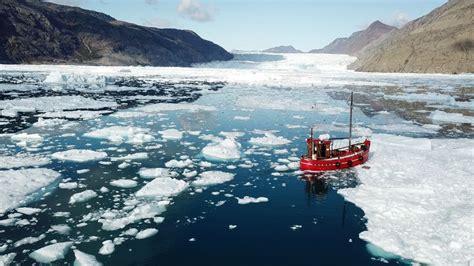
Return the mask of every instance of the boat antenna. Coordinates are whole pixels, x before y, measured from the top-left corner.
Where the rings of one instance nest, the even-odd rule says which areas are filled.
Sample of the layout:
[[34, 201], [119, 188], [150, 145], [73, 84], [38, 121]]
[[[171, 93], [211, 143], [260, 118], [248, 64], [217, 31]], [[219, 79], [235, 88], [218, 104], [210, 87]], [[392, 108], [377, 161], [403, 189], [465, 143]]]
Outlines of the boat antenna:
[[353, 91], [351, 91], [350, 101], [351, 99], [350, 106], [350, 119], [349, 136], [349, 151], [352, 151], [351, 145], [352, 139], [352, 125], [353, 109]]

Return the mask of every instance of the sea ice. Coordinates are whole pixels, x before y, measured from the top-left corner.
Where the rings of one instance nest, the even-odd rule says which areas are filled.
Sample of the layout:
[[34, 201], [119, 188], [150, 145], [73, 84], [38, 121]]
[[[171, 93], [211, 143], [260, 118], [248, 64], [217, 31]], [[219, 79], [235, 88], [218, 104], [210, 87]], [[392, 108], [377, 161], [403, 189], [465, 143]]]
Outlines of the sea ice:
[[372, 136], [371, 158], [366, 164], [371, 169], [357, 168], [357, 174], [362, 184], [354, 188], [338, 190], [347, 200], [353, 202], [363, 210], [367, 219], [367, 231], [361, 233], [359, 237], [388, 252], [423, 263], [439, 265], [468, 264], [474, 253], [474, 237], [472, 229], [474, 225], [472, 211], [474, 207], [474, 189], [474, 178], [474, 172], [472, 168], [474, 139], [428, 139], [376, 134]]
[[16, 253], [8, 253], [10, 254], [0, 255], [0, 265], [5, 266], [6, 266], [10, 265], [13, 261], [16, 255]]
[[178, 140], [182, 138], [183, 136], [183, 132], [179, 131], [175, 129], [165, 129], [167, 130], [159, 131], [159, 132], [162, 136], [162, 138], [170, 140]]
[[106, 139], [113, 143], [119, 143], [126, 142], [132, 144], [141, 144], [155, 140], [154, 137], [150, 134], [150, 130], [145, 128], [134, 127], [114, 126], [109, 127], [91, 131], [83, 135], [87, 137], [102, 139]]
[[443, 111], [437, 110], [436, 110], [431, 113], [429, 117], [433, 120], [433, 122], [444, 124], [449, 123], [461, 123], [474, 124], [474, 117], [470, 116], [464, 116], [463, 114], [459, 113], [447, 113]]
[[162, 213], [166, 210], [166, 206], [171, 202], [164, 200], [163, 201], [144, 203], [136, 207], [128, 213], [115, 211], [110, 213], [110, 215], [106, 215], [97, 221], [102, 224], [102, 230], [112, 231], [121, 229], [125, 227], [130, 224], [134, 223], [143, 219], [153, 218]]
[[151, 237], [157, 234], [158, 232], [158, 230], [154, 228], [147, 228], [137, 233], [135, 237], [137, 239], [143, 239]]
[[7, 169], [14, 168], [27, 167], [42, 166], [50, 163], [50, 159], [43, 157], [36, 156], [22, 155], [18, 155], [14, 156], [0, 156], [0, 169]]
[[264, 132], [265, 137], [252, 137], [249, 141], [250, 144], [261, 146], [277, 146], [282, 145], [289, 144], [291, 141], [280, 136], [277, 136], [270, 132]]
[[185, 190], [188, 186], [187, 182], [180, 180], [168, 177], [161, 178], [156, 178], [151, 181], [138, 191], [136, 193], [136, 197], [168, 197], [176, 195], [180, 193]]
[[104, 255], [108, 255], [112, 254], [115, 250], [115, 246], [113, 242], [111, 240], [107, 240], [102, 242], [102, 246], [99, 251], [99, 254]]
[[192, 185], [197, 186], [207, 186], [221, 184], [230, 181], [234, 178], [235, 174], [219, 171], [205, 171], [207, 172], [202, 172], [196, 180], [192, 182]]
[[84, 191], [79, 193], [73, 194], [70, 198], [69, 203], [72, 204], [83, 202], [87, 201], [97, 196], [97, 194], [95, 191], [91, 190], [86, 190]]
[[141, 178], [150, 179], [152, 179], [160, 177], [170, 177], [170, 173], [169, 169], [165, 168], [142, 168], [139, 170], [139, 174]]
[[126, 156], [117, 157], [113, 157], [112, 156], [111, 161], [124, 161], [141, 160], [148, 159], [148, 153], [146, 152], [138, 152], [140, 153], [136, 153], [125, 155]]
[[44, 187], [56, 180], [60, 175], [59, 173], [53, 170], [42, 168], [35, 168], [33, 169], [10, 170], [0, 171], [0, 213], [12, 208], [14, 208], [28, 200], [29, 195], [43, 187]]
[[192, 165], [193, 163], [193, 161], [189, 159], [183, 160], [178, 161], [178, 160], [173, 159], [165, 163], [165, 166], [169, 168], [184, 168]]
[[254, 203], [268, 202], [269, 201], [268, 198], [264, 197], [252, 198], [254, 197], [247, 196], [242, 197], [244, 198], [240, 198], [236, 197], [237, 201], [238, 199], [238, 204], [245, 205], [245, 204]]
[[90, 150], [71, 149], [71, 150], [53, 153], [51, 156], [54, 159], [66, 161], [81, 162], [94, 161], [103, 159], [107, 157], [107, 153]]
[[205, 156], [211, 159], [224, 160], [236, 160], [240, 158], [240, 152], [239, 150], [241, 146], [234, 138], [228, 136], [228, 138], [209, 144], [203, 148], [202, 153]]
[[74, 189], [78, 187], [78, 183], [76, 182], [64, 182], [66, 183], [61, 183], [59, 184], [59, 188], [64, 189], [70, 189], [68, 190]]
[[61, 119], [44, 119], [41, 117], [40, 117], [37, 122], [33, 123], [33, 126], [36, 127], [52, 127], [66, 123], [69, 120]]
[[60, 242], [62, 243], [57, 243], [46, 246], [35, 251], [29, 254], [29, 257], [35, 260], [40, 263], [50, 263], [60, 259], [64, 259], [65, 256], [73, 244], [73, 242]]
[[75, 257], [74, 266], [99, 266], [104, 265], [98, 261], [97, 260], [95, 256], [85, 253], [76, 249], [75, 248], [74, 253]]
[[28, 215], [32, 215], [38, 213], [42, 211], [42, 209], [29, 207], [19, 207], [21, 208], [16, 208], [16, 211], [23, 214]]
[[114, 180], [110, 182], [110, 185], [113, 186], [121, 188], [132, 188], [137, 186], [137, 182], [133, 180], [129, 179], [117, 179], [119, 180]]
[[67, 110], [81, 109], [86, 108], [90, 110], [92, 109], [113, 108], [117, 107], [119, 105], [115, 102], [109, 102], [96, 100], [79, 96], [48, 96], [44, 97], [40, 97], [6, 100], [0, 101], [0, 109], [13, 111], [30, 112], [34, 112], [38, 111], [45, 112], [49, 112]]

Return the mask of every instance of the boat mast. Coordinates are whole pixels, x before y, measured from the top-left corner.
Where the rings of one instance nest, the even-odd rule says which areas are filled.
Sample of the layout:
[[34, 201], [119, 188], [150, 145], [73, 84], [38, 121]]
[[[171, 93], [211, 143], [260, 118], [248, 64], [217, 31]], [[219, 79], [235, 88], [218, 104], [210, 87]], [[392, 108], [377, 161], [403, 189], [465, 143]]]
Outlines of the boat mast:
[[353, 91], [351, 91], [350, 101], [351, 99], [350, 106], [350, 119], [349, 136], [349, 151], [352, 151], [351, 145], [352, 139], [352, 124], [353, 108]]

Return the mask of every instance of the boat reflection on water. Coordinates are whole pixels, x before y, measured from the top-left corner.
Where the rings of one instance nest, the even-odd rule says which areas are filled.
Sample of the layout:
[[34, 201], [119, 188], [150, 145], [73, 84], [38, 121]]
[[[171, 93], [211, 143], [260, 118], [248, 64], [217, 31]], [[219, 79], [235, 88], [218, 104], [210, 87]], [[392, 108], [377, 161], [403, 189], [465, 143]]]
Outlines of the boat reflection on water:
[[[321, 201], [325, 200], [329, 189], [329, 181], [325, 174], [325, 173], [320, 172], [322, 173], [305, 173], [300, 176], [301, 180], [305, 181], [305, 191], [308, 197], [308, 200], [311, 201], [312, 198], [316, 198], [316, 200]], [[309, 205], [311, 203], [309, 202], [308, 202]]]
[[349, 170], [350, 171], [326, 172], [306, 172], [300, 175], [299, 179], [305, 182], [304, 190], [306, 195], [308, 207], [315, 207], [319, 210], [317, 212], [321, 219], [340, 220], [340, 226], [344, 227], [345, 226], [348, 209], [347, 203], [342, 196], [337, 194], [338, 189], [353, 187], [357, 185], [357, 178], [354, 172]]

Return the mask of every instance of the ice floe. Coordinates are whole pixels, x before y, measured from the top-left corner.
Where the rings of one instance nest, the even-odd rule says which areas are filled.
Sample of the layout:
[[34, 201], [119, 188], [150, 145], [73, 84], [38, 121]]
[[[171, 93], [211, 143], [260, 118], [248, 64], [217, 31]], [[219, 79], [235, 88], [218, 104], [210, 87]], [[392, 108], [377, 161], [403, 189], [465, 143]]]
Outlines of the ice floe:
[[119, 180], [114, 180], [110, 182], [110, 185], [115, 187], [124, 188], [132, 188], [137, 186], [137, 182], [135, 180], [127, 179], [117, 179]]
[[106, 152], [102, 152], [90, 150], [71, 149], [71, 150], [53, 153], [51, 156], [54, 159], [65, 161], [81, 162], [94, 161], [100, 160], [105, 158], [107, 157], [107, 153]]
[[202, 153], [205, 156], [210, 159], [219, 160], [236, 160], [240, 158], [240, 150], [241, 145], [232, 137], [229, 137], [223, 140], [219, 140], [216, 142], [208, 144], [207, 146], [203, 148]]
[[269, 201], [268, 198], [264, 197], [259, 197], [255, 198], [248, 196], [243, 196], [245, 197], [241, 198], [236, 197], [238, 204], [244, 205], [252, 203], [258, 203], [267, 202]]
[[46, 246], [35, 251], [29, 254], [29, 257], [35, 260], [40, 263], [49, 263], [62, 259], [64, 259], [67, 253], [73, 244], [73, 242], [60, 242], [62, 243], [57, 243]]
[[56, 111], [80, 109], [86, 108], [90, 110], [106, 108], [114, 108], [119, 105], [115, 102], [109, 102], [91, 99], [80, 96], [48, 96], [46, 97], [41, 97], [18, 99], [6, 100], [0, 101], [0, 110], [7, 110], [11, 112], [34, 112], [38, 111], [45, 112], [52, 112]]
[[235, 174], [221, 171], [207, 171], [201, 173], [196, 180], [192, 182], [192, 185], [197, 186], [207, 186], [220, 184], [233, 180]]
[[154, 137], [150, 134], [150, 130], [145, 128], [134, 127], [114, 126], [105, 128], [99, 129], [84, 134], [86, 137], [102, 139], [106, 139], [113, 143], [119, 143], [126, 142], [132, 144], [141, 144], [155, 140]]
[[170, 173], [169, 169], [165, 168], [141, 168], [139, 171], [140, 178], [141, 177], [147, 179], [152, 179], [160, 177], [170, 177]]
[[184, 181], [168, 177], [161, 178], [156, 178], [151, 181], [138, 191], [136, 193], [136, 197], [147, 197], [145, 198], [154, 197], [168, 197], [177, 195], [183, 191], [188, 187], [188, 183]]
[[97, 195], [97, 193], [95, 191], [91, 190], [85, 190], [85, 191], [73, 194], [70, 198], [69, 203], [72, 204], [84, 202], [96, 197]]
[[158, 232], [158, 230], [154, 228], [148, 228], [138, 232], [135, 237], [137, 239], [143, 239], [151, 237], [157, 234]]
[[22, 155], [17, 155], [15, 156], [0, 156], [0, 169], [9, 169], [13, 168], [30, 167], [34, 167], [46, 165], [50, 163], [50, 159], [45, 157], [36, 156]]
[[474, 139], [428, 139], [376, 134], [372, 138], [373, 145], [371, 158], [367, 164], [371, 169], [357, 168], [358, 177], [362, 184], [354, 188], [338, 190], [345, 198], [363, 209], [367, 220], [367, 231], [360, 233], [361, 239], [368, 241], [388, 252], [423, 263], [439, 265], [468, 264], [474, 253], [474, 238], [472, 229], [474, 225], [472, 211], [474, 207], [473, 201], [474, 173], [472, 169]]
[[166, 206], [168, 206], [170, 202], [166, 200], [156, 201], [141, 204], [137, 206], [129, 212], [113, 210], [105, 212], [102, 216], [98, 221], [102, 224], [102, 230], [112, 231], [121, 229], [129, 225], [144, 219], [154, 218], [155, 217], [166, 211]]
[[42, 209], [29, 207], [18, 207], [20, 208], [16, 208], [15, 210], [20, 213], [27, 215], [32, 215], [38, 213], [42, 211]]
[[21, 204], [26, 202], [31, 194], [41, 188], [46, 186], [56, 180], [60, 175], [59, 173], [53, 170], [42, 168], [36, 168], [32, 169], [10, 170], [0, 171], [0, 213], [12, 208], [14, 208]]
[[183, 132], [180, 131], [175, 129], [165, 129], [167, 130], [159, 131], [159, 132], [162, 136], [163, 139], [174, 140], [178, 140], [182, 138], [183, 136]]
[[95, 256], [85, 253], [79, 250], [76, 249], [73, 251], [75, 256], [74, 266], [99, 266], [104, 265], [98, 261]]
[[436, 110], [431, 113], [429, 117], [436, 123], [447, 124], [452, 123], [456, 124], [457, 123], [461, 123], [474, 124], [474, 117], [470, 116], [464, 116], [463, 114], [459, 113], [448, 113], [443, 111], [437, 110]]
[[189, 159], [182, 160], [178, 160], [174, 159], [165, 163], [165, 166], [169, 168], [183, 168], [188, 167], [192, 165], [193, 165], [193, 161]]
[[252, 137], [248, 142], [254, 145], [265, 146], [276, 146], [285, 145], [291, 143], [291, 141], [283, 137], [279, 136], [277, 136], [271, 132], [263, 132], [264, 136], [265, 137]]
[[107, 240], [103, 242], [102, 241], [102, 246], [99, 251], [99, 254], [104, 255], [108, 255], [112, 254], [115, 250], [115, 246], [113, 242], [111, 240]]
[[117, 157], [113, 157], [112, 156], [111, 161], [126, 161], [141, 160], [148, 159], [148, 153], [146, 152], [141, 152], [137, 153], [129, 154], [128, 155]]

